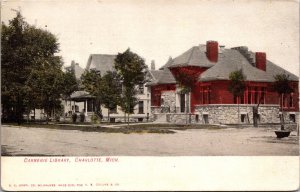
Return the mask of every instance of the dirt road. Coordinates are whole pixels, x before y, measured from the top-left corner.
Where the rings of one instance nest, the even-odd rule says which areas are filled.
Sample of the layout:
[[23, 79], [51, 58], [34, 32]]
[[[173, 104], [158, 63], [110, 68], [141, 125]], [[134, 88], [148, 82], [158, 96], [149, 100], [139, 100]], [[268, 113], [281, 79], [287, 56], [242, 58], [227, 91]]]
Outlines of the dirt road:
[[76, 130], [63, 130], [40, 128], [30, 128], [2, 125], [2, 153], [9, 155], [16, 155], [20, 156], [35, 155], [39, 156], [46, 155], [69, 156], [166, 156], [222, 156], [226, 155], [257, 156], [268, 156], [299, 155], [299, 142], [296, 132], [292, 132], [290, 137], [281, 139], [276, 138], [274, 132], [275, 128], [231, 128], [208, 130], [210, 129], [200, 129], [176, 130], [176, 134], [165, 134], [149, 133], [139, 134], [135, 133], [129, 134], [118, 133], [84, 132]]

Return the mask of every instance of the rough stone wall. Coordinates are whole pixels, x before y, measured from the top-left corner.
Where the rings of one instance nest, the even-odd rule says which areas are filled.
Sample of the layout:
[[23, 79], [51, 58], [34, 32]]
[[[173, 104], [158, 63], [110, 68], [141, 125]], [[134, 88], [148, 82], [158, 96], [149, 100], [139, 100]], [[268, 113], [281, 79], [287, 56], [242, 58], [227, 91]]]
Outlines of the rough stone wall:
[[[285, 112], [283, 113], [284, 117], [284, 122], [286, 123], [299, 123], [299, 112]], [[291, 114], [294, 115], [295, 119], [295, 122], [293, 122], [293, 121], [290, 116]]]
[[[207, 115], [209, 124], [236, 124], [239, 122], [238, 118], [242, 119], [241, 118], [242, 113], [243, 114], [245, 118], [245, 122], [243, 123], [253, 123], [253, 111], [252, 107], [256, 105], [240, 105], [239, 107], [240, 113], [240, 117], [238, 117], [238, 106], [236, 105], [207, 105], [205, 106], [196, 106], [195, 113], [199, 115], [199, 123], [205, 123], [204, 119], [204, 115]], [[279, 106], [277, 105], [261, 105], [258, 110], [259, 116], [260, 114], [259, 123], [263, 124], [268, 123], [278, 123], [280, 122], [279, 113]]]
[[167, 122], [178, 124], [185, 124], [190, 121], [192, 124], [196, 123], [195, 116], [196, 115], [189, 113], [191, 114], [187, 114], [181, 113], [182, 114], [176, 113], [178, 114], [174, 113], [169, 113], [171, 114], [167, 114]]
[[163, 91], [161, 94], [161, 98], [165, 101], [162, 104], [163, 107], [168, 108], [169, 108], [169, 111], [167, 112], [175, 112], [175, 108], [176, 106], [175, 101], [176, 101], [175, 97], [176, 99], [175, 95], [175, 91]]
[[151, 106], [151, 114], [154, 114], [161, 113], [161, 107], [153, 106]]

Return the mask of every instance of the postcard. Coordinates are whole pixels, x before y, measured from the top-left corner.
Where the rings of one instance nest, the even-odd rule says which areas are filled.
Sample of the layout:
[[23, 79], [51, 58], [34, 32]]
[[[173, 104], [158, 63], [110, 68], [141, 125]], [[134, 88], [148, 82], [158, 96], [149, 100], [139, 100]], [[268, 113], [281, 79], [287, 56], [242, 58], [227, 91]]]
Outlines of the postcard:
[[1, 186], [3, 191], [210, 191], [274, 191], [299, 189], [299, 1], [255, 0], [251, 1], [213, 0], [157, 0], [151, 1], [121, 0], [48, 0], [2, 0], [1, 6]]

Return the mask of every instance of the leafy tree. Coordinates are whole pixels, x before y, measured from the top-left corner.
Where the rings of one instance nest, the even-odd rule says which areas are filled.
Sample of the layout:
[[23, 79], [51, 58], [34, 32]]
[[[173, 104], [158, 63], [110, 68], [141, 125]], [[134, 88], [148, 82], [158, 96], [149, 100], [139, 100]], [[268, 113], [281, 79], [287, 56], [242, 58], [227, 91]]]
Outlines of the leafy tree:
[[98, 118], [102, 119], [103, 115], [102, 116], [101, 105], [102, 98], [105, 93], [102, 92], [101, 88], [102, 82], [101, 82], [102, 80], [100, 71], [92, 70], [88, 71], [86, 71], [82, 74], [81, 79], [82, 84], [83, 88], [93, 96], [95, 97], [95, 112]]
[[102, 103], [108, 110], [108, 119], [110, 122], [110, 114], [113, 109], [115, 109], [120, 102], [120, 96], [122, 91], [121, 87], [122, 87], [120, 82], [119, 77], [116, 72], [114, 72], [108, 71], [102, 78], [100, 86], [101, 92], [104, 94], [100, 97], [102, 98]]
[[274, 76], [275, 81], [273, 85], [273, 89], [277, 92], [280, 98], [281, 104], [281, 113], [282, 111], [281, 120], [281, 130], [284, 130], [284, 126], [283, 103], [284, 99], [287, 93], [288, 94], [289, 94], [293, 92], [293, 88], [290, 86], [289, 81], [289, 75], [282, 73], [283, 74], [278, 74]]
[[123, 89], [122, 87], [121, 101], [120, 105], [125, 114], [127, 113], [128, 115], [128, 123], [129, 121], [129, 115], [134, 112], [133, 111], [134, 106], [137, 104], [137, 100], [136, 95], [137, 95], [137, 91], [136, 89], [138, 85], [143, 84], [144, 85], [147, 66], [146, 67], [144, 59], [135, 53], [131, 52], [129, 48], [123, 53], [119, 53], [116, 58], [115, 61], [115, 68], [119, 76], [122, 83]]
[[123, 87], [122, 92], [120, 99], [120, 106], [122, 110], [125, 114], [125, 123], [126, 121], [126, 113], [127, 115], [127, 121], [129, 124], [129, 117], [134, 111], [134, 106], [137, 105], [138, 101], [138, 99], [135, 95], [137, 94], [137, 90], [133, 88], [129, 87]]
[[238, 107], [238, 122], [240, 122], [239, 102], [240, 98], [244, 93], [245, 87], [246, 87], [245, 83], [245, 79], [246, 79], [245, 75], [244, 75], [242, 70], [236, 70], [238, 71], [234, 71], [229, 74], [230, 84], [229, 82], [228, 90], [231, 92], [235, 99], [237, 99]]
[[[1, 44], [2, 48], [1, 65], [1, 89], [3, 116], [4, 120], [10, 120], [19, 122], [20, 124], [23, 117], [24, 112], [33, 109], [38, 105], [43, 106], [38, 96], [37, 90], [30, 86], [33, 82], [28, 81], [35, 81], [35, 79], [30, 77], [39, 72], [43, 73], [44, 70], [52, 69], [59, 73], [61, 70], [61, 59], [54, 56], [59, 50], [59, 45], [55, 36], [49, 32], [32, 26], [27, 23], [18, 11], [16, 17], [10, 21], [8, 25], [2, 22]], [[52, 84], [54, 82], [47, 82]]]
[[[56, 111], [61, 111], [61, 102], [60, 98], [61, 98], [62, 91], [64, 87], [63, 80], [64, 82], [64, 75], [61, 69], [61, 65], [53, 66], [49, 67], [45, 65], [37, 69], [32, 70], [29, 77], [27, 82], [26, 80], [25, 86], [29, 88], [30, 92], [34, 94], [32, 100], [36, 102], [35, 108], [44, 109], [46, 113], [47, 117], [48, 122], [49, 115], [54, 117]], [[58, 62], [62, 59], [59, 58], [55, 58], [59, 61], [52, 61], [54, 62]]]
[[74, 69], [70, 70], [69, 70], [65, 72], [64, 71], [63, 78], [63, 85], [64, 83], [63, 92], [63, 96], [65, 99], [69, 97], [70, 97], [70, 96], [74, 91], [78, 91], [79, 89], [79, 84], [76, 78], [75, 74]]

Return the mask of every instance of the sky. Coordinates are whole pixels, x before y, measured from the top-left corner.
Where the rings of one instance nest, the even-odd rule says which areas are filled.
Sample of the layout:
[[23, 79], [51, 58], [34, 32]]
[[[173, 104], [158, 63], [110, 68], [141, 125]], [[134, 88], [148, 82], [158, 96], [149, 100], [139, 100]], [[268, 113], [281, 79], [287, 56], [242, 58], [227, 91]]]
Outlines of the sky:
[[267, 59], [299, 76], [299, 2], [295, 0], [272, 1], [264, 0], [146, 0], [59, 0], [3, 0], [1, 7], [1, 21], [7, 24], [16, 14], [12, 9], [20, 10], [28, 23], [49, 31], [56, 35], [60, 44], [60, 51], [58, 55], [63, 56], [64, 65], [68, 67], [73, 59], [84, 69], [90, 54], [115, 54], [123, 52], [128, 48], [135, 52], [145, 59], [146, 64], [150, 65], [151, 60], [155, 60], [156, 68], [165, 64], [170, 56], [175, 58], [193, 46], [204, 44], [209, 40], [215, 40], [227, 48], [238, 46], [248, 46], [249, 50], [256, 52], [266, 52]]

